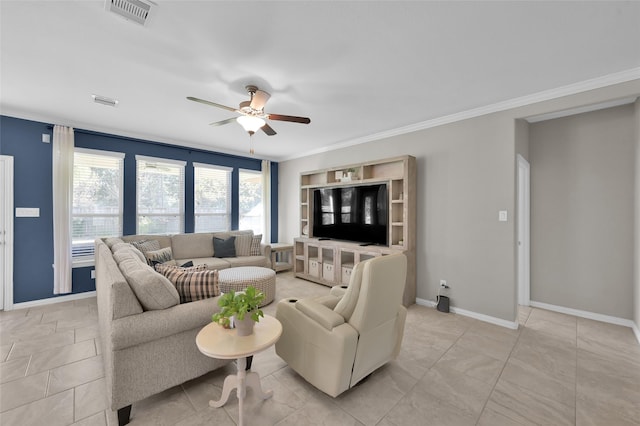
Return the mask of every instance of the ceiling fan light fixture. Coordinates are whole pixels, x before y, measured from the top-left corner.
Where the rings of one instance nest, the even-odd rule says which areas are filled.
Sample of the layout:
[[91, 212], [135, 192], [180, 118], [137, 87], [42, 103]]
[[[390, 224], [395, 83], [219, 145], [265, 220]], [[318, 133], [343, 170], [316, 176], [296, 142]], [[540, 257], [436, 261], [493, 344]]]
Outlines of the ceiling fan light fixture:
[[258, 130], [266, 124], [265, 120], [259, 117], [243, 115], [236, 118], [236, 120], [244, 129], [246, 131], [251, 134], [255, 133]]

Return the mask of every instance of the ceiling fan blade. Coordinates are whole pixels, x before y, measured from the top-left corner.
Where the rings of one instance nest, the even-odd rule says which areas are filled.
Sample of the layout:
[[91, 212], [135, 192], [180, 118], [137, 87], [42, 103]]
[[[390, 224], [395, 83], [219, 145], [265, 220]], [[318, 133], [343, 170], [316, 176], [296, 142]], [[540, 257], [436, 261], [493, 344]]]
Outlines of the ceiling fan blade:
[[268, 93], [264, 91], [260, 90], [256, 90], [252, 97], [250, 104], [250, 107], [256, 110], [262, 110], [269, 99], [271, 95]]
[[236, 108], [234, 108], [219, 104], [209, 101], [189, 96], [187, 99], [192, 101], [201, 103], [207, 105], [216, 107], [228, 110], [234, 112], [238, 112]]
[[309, 119], [311, 118], [303, 117], [293, 116], [277, 114], [267, 114], [267, 117], [272, 120], [283, 121], [293, 122], [305, 124], [309, 124], [311, 120]]
[[269, 136], [277, 135], [274, 129], [272, 128], [267, 124], [265, 124], [265, 125], [261, 127], [262, 131], [268, 135]]
[[228, 119], [216, 122], [210, 123], [211, 126], [219, 126], [230, 123], [236, 121], [236, 118], [230, 118]]

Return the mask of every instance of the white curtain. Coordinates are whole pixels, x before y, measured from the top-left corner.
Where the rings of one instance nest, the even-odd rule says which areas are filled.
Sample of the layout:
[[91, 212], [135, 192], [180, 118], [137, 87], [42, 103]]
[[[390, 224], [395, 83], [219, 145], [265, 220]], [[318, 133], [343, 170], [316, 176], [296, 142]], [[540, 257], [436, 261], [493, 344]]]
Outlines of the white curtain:
[[53, 226], [54, 248], [54, 294], [70, 293], [72, 289], [72, 247], [71, 224], [73, 181], [74, 137], [74, 128], [56, 125], [54, 129], [52, 150], [53, 150], [52, 176], [53, 194]]
[[263, 213], [263, 230], [264, 228], [263, 237], [263, 241], [267, 244], [271, 244], [271, 162], [268, 160], [262, 160], [262, 196], [264, 212]]

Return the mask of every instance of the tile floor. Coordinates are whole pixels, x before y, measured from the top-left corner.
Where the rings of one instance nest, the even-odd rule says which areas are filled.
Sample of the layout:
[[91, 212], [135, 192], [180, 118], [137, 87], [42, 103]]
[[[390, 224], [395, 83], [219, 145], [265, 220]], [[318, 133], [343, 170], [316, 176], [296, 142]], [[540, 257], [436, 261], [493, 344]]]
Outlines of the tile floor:
[[[640, 348], [631, 329], [536, 309], [525, 308], [520, 311], [520, 330], [511, 330], [453, 314], [445, 314], [413, 304], [409, 310], [402, 350], [398, 359], [381, 368], [365, 382], [334, 399], [318, 391], [295, 374], [271, 349], [255, 356], [253, 367], [261, 376], [264, 388], [274, 390], [273, 398], [263, 401], [248, 393], [245, 408], [247, 425], [378, 425], [382, 426], [427, 425], [640, 425]], [[0, 423], [4, 426], [48, 425], [117, 425], [116, 414], [106, 409], [102, 359], [98, 337], [96, 302], [93, 298], [0, 313]], [[238, 418], [237, 400], [233, 395], [225, 407], [218, 409], [208, 407], [209, 399], [219, 399], [224, 377], [236, 370], [229, 366], [134, 404], [131, 425], [205, 425], [234, 426]], [[296, 278], [289, 272], [278, 274], [276, 299], [327, 293], [328, 289]], [[275, 314], [275, 302], [264, 309], [267, 314]]]

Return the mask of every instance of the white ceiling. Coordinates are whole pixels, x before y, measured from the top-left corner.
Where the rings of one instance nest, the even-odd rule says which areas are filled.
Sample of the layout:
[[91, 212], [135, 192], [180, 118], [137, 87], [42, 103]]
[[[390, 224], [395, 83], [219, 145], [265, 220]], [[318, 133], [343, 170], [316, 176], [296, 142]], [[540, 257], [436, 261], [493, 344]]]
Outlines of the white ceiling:
[[[257, 157], [279, 160], [293, 158], [362, 140], [403, 127], [640, 67], [640, 2], [397, 2], [159, 1], [147, 26], [140, 26], [105, 11], [104, 1], [0, 1], [1, 37], [0, 113], [7, 115], [210, 150], [248, 155], [249, 137], [236, 122], [217, 128], [207, 124], [232, 117], [234, 113], [185, 100], [190, 95], [234, 107], [247, 98], [244, 86], [252, 82], [272, 94], [265, 111], [311, 117], [310, 125], [270, 121], [278, 135], [270, 137], [259, 131], [253, 138]], [[116, 109], [94, 103], [92, 93], [120, 100]]]

